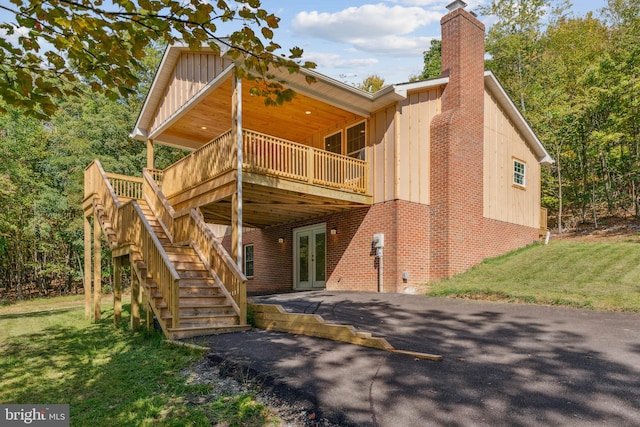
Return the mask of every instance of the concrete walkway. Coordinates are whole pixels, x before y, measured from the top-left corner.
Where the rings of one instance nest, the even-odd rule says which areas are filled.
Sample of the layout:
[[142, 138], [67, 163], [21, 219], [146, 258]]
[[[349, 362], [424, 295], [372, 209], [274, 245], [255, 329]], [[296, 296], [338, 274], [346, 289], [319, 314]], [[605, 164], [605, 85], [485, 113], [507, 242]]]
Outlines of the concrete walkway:
[[307, 292], [256, 298], [256, 302], [282, 304], [287, 311], [318, 314], [331, 322], [351, 324], [361, 330], [385, 337], [395, 348], [444, 355], [442, 362], [415, 359], [408, 356], [315, 338], [256, 330], [209, 337], [198, 342], [212, 347], [212, 357], [234, 361], [310, 405], [324, 417], [339, 425], [378, 426], [555, 426], [640, 426], [640, 315], [601, 312], [540, 306], [493, 303], [393, 294]]

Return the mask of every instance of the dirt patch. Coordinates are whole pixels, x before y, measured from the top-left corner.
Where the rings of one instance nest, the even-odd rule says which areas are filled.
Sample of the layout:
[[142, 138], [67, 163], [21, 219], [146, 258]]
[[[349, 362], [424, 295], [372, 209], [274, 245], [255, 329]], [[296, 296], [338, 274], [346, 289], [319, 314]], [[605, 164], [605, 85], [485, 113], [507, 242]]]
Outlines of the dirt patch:
[[612, 217], [604, 219], [598, 223], [598, 228], [593, 224], [580, 224], [574, 229], [566, 231], [562, 233], [552, 230], [551, 240], [568, 240], [590, 242], [633, 242], [640, 243], [640, 219], [632, 218], [628, 219]]

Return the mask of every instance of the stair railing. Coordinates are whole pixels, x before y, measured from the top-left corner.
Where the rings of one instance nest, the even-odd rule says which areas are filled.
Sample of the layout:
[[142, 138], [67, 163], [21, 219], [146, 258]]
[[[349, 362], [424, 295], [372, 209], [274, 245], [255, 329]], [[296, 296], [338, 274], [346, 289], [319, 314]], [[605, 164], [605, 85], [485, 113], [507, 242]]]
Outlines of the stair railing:
[[[147, 271], [156, 283], [160, 292], [167, 302], [172, 316], [172, 328], [179, 328], [179, 284], [180, 278], [138, 204], [134, 199], [124, 204], [120, 203], [108, 176], [102, 168], [100, 163], [96, 158], [85, 170], [85, 200], [89, 197], [97, 198], [104, 207], [104, 211], [116, 232], [117, 245], [132, 244], [139, 248], [147, 267]], [[138, 191], [139, 198], [143, 195]], [[117, 178], [122, 180], [122, 175]]]
[[234, 309], [239, 317], [240, 324], [245, 325], [247, 320], [246, 278], [220, 242], [195, 209], [191, 209], [189, 213], [185, 213], [176, 217], [174, 223], [174, 235], [177, 241], [192, 240], [197, 249], [203, 256], [210, 269], [217, 275], [222, 284], [221, 289], [231, 301]]
[[162, 191], [161, 191], [154, 178], [154, 174], [149, 169], [143, 169], [142, 195], [156, 216], [160, 218], [162, 224], [167, 234], [171, 241], [174, 241], [173, 236], [173, 227], [175, 212]]
[[97, 198], [99, 203], [102, 205], [111, 225], [114, 230], [118, 230], [118, 209], [122, 206], [109, 180], [98, 159], [95, 159], [85, 170], [85, 200], [91, 197]]
[[143, 172], [143, 196], [155, 214], [160, 217], [166, 228], [167, 233], [174, 242], [192, 242], [196, 250], [200, 252], [206, 264], [219, 279], [221, 290], [230, 300], [235, 311], [240, 319], [240, 324], [246, 324], [246, 278], [210, 229], [199, 215], [195, 209], [177, 214], [165, 196], [156, 183], [152, 174], [146, 168]]
[[172, 316], [171, 328], [178, 328], [180, 319], [179, 306], [179, 299], [180, 277], [146, 218], [136, 200], [121, 206], [120, 213], [123, 224], [127, 224], [127, 228], [122, 226], [123, 242], [133, 242], [140, 250], [147, 267], [147, 274], [151, 276], [155, 282], [158, 290], [166, 301]]

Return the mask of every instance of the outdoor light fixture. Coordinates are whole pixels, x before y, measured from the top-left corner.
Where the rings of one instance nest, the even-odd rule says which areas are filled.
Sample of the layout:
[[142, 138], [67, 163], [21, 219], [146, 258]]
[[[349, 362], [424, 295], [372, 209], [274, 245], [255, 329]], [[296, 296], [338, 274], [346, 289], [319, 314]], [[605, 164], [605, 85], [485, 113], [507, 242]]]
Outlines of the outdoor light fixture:
[[330, 234], [333, 235], [334, 235], [338, 234], [338, 230], [335, 228], [331, 228], [330, 230]]
[[284, 238], [280, 237], [279, 239], [278, 237], [278, 243], [282, 244], [283, 242], [284, 244]]

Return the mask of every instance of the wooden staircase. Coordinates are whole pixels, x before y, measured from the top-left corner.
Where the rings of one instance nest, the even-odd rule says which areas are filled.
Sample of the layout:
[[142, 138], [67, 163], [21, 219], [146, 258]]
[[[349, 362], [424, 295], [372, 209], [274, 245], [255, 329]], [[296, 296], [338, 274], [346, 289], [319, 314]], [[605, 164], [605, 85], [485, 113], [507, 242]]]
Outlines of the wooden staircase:
[[218, 278], [210, 272], [192, 246], [184, 244], [174, 244], [169, 237], [161, 223], [144, 200], [137, 200], [139, 205], [145, 217], [180, 277], [179, 288], [179, 325], [176, 329], [172, 327], [172, 313], [164, 297], [159, 291], [154, 278], [149, 276], [141, 253], [134, 248], [132, 250], [132, 264], [142, 284], [150, 306], [167, 337], [175, 339], [239, 331], [249, 329], [249, 325], [241, 325], [239, 318], [227, 296], [220, 289], [221, 284]]
[[[83, 206], [86, 219], [92, 214], [106, 236], [114, 258], [120, 264], [125, 256], [130, 262], [136, 281], [140, 283], [142, 302], [155, 317], [167, 338], [176, 339], [249, 329], [246, 319], [246, 277], [195, 209], [186, 210], [176, 213], [147, 169], [141, 178], [105, 173], [97, 159], [85, 169], [85, 195]], [[141, 295], [132, 295], [132, 312], [138, 313], [137, 304]], [[87, 221], [85, 225], [85, 256], [87, 251]], [[114, 320], [116, 307], [114, 294]], [[94, 257], [99, 257], [99, 252], [94, 252]]]

